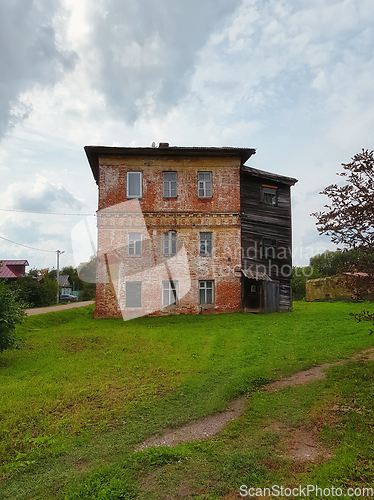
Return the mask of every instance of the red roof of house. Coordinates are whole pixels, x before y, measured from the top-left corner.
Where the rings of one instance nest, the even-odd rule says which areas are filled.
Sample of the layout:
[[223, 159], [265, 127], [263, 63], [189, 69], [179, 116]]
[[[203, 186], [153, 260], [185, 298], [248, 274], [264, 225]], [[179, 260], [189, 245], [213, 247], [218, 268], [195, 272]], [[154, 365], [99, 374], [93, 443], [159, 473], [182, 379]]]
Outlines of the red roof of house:
[[350, 273], [352, 272], [344, 272], [343, 275], [353, 276], [358, 277], [368, 277], [369, 275], [368, 273], [360, 272]]
[[30, 265], [27, 260], [0, 260], [0, 279], [17, 278], [25, 275], [25, 267]]

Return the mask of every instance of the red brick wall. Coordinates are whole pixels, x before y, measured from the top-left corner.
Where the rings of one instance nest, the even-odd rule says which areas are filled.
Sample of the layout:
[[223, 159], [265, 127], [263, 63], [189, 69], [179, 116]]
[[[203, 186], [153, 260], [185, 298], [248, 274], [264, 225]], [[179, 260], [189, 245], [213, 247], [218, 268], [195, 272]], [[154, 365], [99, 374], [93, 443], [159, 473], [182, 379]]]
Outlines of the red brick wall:
[[[240, 161], [229, 158], [214, 158], [210, 159], [202, 158], [192, 159], [187, 157], [176, 160], [169, 157], [145, 158], [110, 158], [100, 158], [99, 189], [99, 210], [126, 201], [126, 193], [127, 171], [141, 171], [143, 175], [143, 196], [140, 201], [141, 209], [145, 212], [185, 211], [200, 212], [210, 212], [229, 211], [240, 212], [240, 194], [239, 173]], [[177, 171], [178, 183], [178, 197], [169, 199], [162, 197], [162, 175], [164, 171]], [[212, 172], [213, 188], [213, 197], [208, 199], [199, 199], [197, 195], [197, 174], [200, 171]]]
[[[222, 158], [192, 160], [188, 158], [173, 159], [169, 157], [156, 159], [140, 158], [102, 158], [100, 162], [99, 208], [98, 279], [95, 316], [99, 317], [124, 316], [130, 318], [145, 314], [199, 313], [203, 306], [203, 313], [241, 311], [241, 242], [239, 212], [240, 206], [240, 193], [239, 176], [240, 160]], [[126, 195], [126, 170], [143, 171], [143, 197], [139, 202], [142, 213], [135, 214], [137, 201], [133, 199], [129, 210]], [[162, 307], [161, 282], [171, 277], [181, 284], [183, 295], [176, 306]], [[179, 257], [185, 255], [186, 259], [175, 263], [176, 258], [166, 259], [162, 252], [162, 234], [170, 229], [177, 232], [181, 251]], [[125, 281], [142, 281], [142, 308], [125, 308]], [[178, 198], [165, 200], [162, 195], [162, 171], [177, 171], [178, 181]], [[211, 199], [199, 199], [197, 195], [197, 175], [199, 171], [212, 171], [213, 195]], [[199, 306], [198, 291], [199, 280], [214, 280], [215, 298], [213, 305]], [[142, 257], [128, 256], [127, 246], [129, 232], [140, 232], [143, 236]], [[213, 256], [199, 256], [199, 232], [213, 232]], [[131, 213], [124, 214], [123, 207]]]

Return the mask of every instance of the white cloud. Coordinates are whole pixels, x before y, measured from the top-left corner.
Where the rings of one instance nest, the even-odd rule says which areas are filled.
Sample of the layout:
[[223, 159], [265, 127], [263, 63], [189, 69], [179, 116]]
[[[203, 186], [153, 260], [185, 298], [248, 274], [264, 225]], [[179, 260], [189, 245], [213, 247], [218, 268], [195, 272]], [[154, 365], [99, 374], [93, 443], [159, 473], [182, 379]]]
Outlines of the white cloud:
[[0, 138], [11, 128], [24, 119], [30, 114], [31, 108], [23, 103], [19, 99], [21, 93], [36, 85], [53, 85], [61, 76], [64, 72], [72, 69], [75, 61], [75, 53], [65, 51], [58, 45], [54, 23], [55, 17], [60, 11], [60, 0], [36, 0], [32, 2], [21, 0], [5, 0], [0, 3], [0, 64], [1, 68], [0, 77]]
[[239, 4], [239, 0], [232, 0], [229, 5], [223, 0], [208, 0], [202, 3], [196, 0], [186, 3], [167, 0], [157, 4], [150, 0], [146, 0], [140, 4], [134, 0], [124, 3], [119, 0], [112, 0], [101, 3], [101, 9], [94, 9], [91, 14], [91, 53], [87, 50], [92, 63], [89, 70], [93, 86], [105, 95], [106, 101], [112, 113], [128, 124], [132, 124], [150, 108], [154, 114], [164, 114], [189, 92], [191, 77], [195, 69], [198, 51], [204, 46], [210, 35]]
[[[38, 214], [1, 210], [0, 215], [0, 252], [1, 258], [23, 258], [29, 260], [31, 267], [53, 267], [55, 260], [55, 251], [58, 249], [66, 251], [63, 261], [63, 266], [72, 263], [73, 243], [71, 239], [71, 230], [80, 219], [74, 216]], [[32, 181], [12, 184], [7, 187], [2, 196], [2, 209], [17, 210], [35, 212], [48, 212], [69, 213], [80, 211], [83, 207], [83, 203], [60, 184], [52, 183], [40, 175], [34, 175]]]
[[327, 84], [326, 80], [326, 76], [324, 70], [320, 70], [322, 69], [318, 70], [316, 77], [313, 80], [311, 86], [317, 90], [322, 90], [326, 89]]
[[32, 182], [15, 183], [8, 186], [1, 197], [5, 208], [10, 208], [19, 210], [39, 212], [55, 212], [63, 209], [73, 211], [78, 211], [82, 209], [82, 201], [78, 199], [68, 192], [65, 187], [60, 184], [55, 184], [48, 182], [48, 180], [40, 175], [36, 175]]

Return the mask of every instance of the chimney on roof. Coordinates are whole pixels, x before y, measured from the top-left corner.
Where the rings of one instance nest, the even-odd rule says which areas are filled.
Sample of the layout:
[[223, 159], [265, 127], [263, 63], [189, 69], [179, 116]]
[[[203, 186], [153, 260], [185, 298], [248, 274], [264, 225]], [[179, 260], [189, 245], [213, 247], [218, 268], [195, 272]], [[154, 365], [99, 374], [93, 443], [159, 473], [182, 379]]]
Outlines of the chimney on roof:
[[164, 142], [160, 142], [159, 144], [159, 148], [167, 148], [169, 147], [169, 143]]

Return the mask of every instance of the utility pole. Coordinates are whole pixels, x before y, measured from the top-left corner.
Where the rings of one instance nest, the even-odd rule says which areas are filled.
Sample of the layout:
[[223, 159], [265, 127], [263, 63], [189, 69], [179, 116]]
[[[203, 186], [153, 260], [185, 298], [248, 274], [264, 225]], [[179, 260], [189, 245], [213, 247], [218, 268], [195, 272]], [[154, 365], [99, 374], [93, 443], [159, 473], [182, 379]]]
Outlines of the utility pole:
[[56, 300], [57, 298], [57, 305], [59, 302], [59, 293], [60, 289], [59, 282], [59, 256], [65, 252], [57, 250], [57, 280], [58, 286], [57, 295]]

